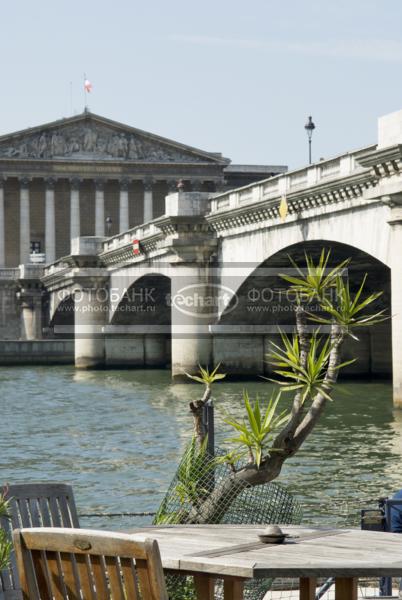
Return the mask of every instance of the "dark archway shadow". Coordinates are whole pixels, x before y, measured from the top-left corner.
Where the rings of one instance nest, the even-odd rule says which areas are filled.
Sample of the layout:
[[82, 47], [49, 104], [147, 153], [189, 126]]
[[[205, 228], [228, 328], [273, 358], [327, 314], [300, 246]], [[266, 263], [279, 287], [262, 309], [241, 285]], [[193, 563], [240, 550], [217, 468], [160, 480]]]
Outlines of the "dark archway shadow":
[[54, 338], [59, 339], [74, 339], [75, 313], [74, 299], [72, 295], [69, 295], [60, 302], [49, 324], [49, 335]]
[[170, 305], [171, 285], [170, 278], [163, 275], [150, 273], [140, 278], [128, 288], [115, 310], [110, 324], [107, 329], [106, 344], [106, 366], [113, 367], [143, 367], [166, 368], [170, 367], [171, 361], [171, 309]]
[[[367, 272], [365, 295], [379, 290], [384, 293], [370, 310], [376, 311], [385, 308], [389, 315], [391, 311], [390, 282], [390, 268], [368, 254], [348, 245], [320, 240], [315, 240], [293, 245], [277, 253], [259, 265], [247, 279], [242, 283], [218, 322], [217, 333], [214, 339], [214, 362], [220, 362], [229, 373], [242, 375], [263, 373], [268, 376], [273, 372], [266, 358], [272, 341], [279, 342], [278, 329], [290, 332], [294, 326], [294, 302], [286, 292], [288, 284], [280, 277], [280, 273], [295, 274], [289, 256], [300, 266], [305, 267], [305, 253], [310, 254], [316, 263], [323, 248], [331, 251], [330, 266], [334, 266], [347, 258], [351, 258], [348, 273], [352, 293], [356, 291]], [[392, 378], [391, 319], [370, 328], [361, 328], [358, 332], [359, 342], [348, 337], [343, 348], [343, 359], [357, 358], [356, 363], [342, 370], [342, 377], [381, 378]]]

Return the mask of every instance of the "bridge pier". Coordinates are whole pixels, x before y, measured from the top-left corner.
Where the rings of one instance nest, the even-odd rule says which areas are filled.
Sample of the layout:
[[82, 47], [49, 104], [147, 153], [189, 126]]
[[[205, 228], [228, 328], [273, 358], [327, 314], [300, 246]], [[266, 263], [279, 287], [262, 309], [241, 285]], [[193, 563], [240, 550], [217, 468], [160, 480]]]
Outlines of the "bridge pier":
[[216, 287], [212, 282], [211, 269], [212, 259], [217, 247], [216, 235], [205, 223], [204, 215], [209, 211], [208, 192], [180, 192], [168, 195], [166, 199], [166, 217], [160, 223], [161, 229], [168, 232], [164, 246], [172, 252], [171, 265], [171, 349], [172, 378], [177, 380], [186, 379], [185, 373], [196, 374], [199, 370], [199, 365], [210, 366], [212, 362], [212, 336], [208, 327], [216, 319], [218, 312], [216, 301]]
[[74, 355], [75, 366], [79, 369], [99, 369], [105, 367], [105, 336], [103, 328], [107, 323], [107, 318], [109, 307], [107, 290], [104, 285], [105, 279], [91, 278], [85, 282], [81, 282], [78, 288], [74, 293], [75, 336]]
[[402, 409], [402, 262], [401, 258], [402, 254], [402, 208], [392, 208], [392, 216], [388, 223], [392, 226], [391, 239], [391, 304], [392, 326], [392, 360], [393, 382], [393, 402], [395, 407]]
[[181, 265], [175, 267], [175, 272], [172, 278], [172, 290], [171, 359], [172, 377], [176, 380], [186, 379], [185, 373], [194, 374], [198, 373], [200, 365], [204, 367], [212, 365], [212, 336], [209, 330], [213, 306], [215, 300], [212, 288], [209, 283], [208, 268], [200, 265]]
[[108, 274], [102, 269], [98, 255], [102, 248], [103, 237], [80, 237], [72, 240], [72, 253], [71, 258], [75, 266], [70, 274], [74, 285], [74, 298], [75, 364], [76, 368], [85, 369], [94, 369], [105, 368], [105, 333], [104, 328], [108, 321], [109, 307], [109, 297]]
[[43, 267], [35, 265], [19, 265], [19, 272], [18, 289], [17, 296], [19, 300], [21, 313], [20, 322], [21, 339], [29, 341], [42, 339], [42, 295], [43, 289], [39, 279], [42, 274]]
[[98, 369], [105, 367], [105, 340], [104, 327], [107, 323], [108, 309], [108, 294], [105, 284], [105, 279], [101, 278], [90, 277], [87, 281], [81, 281], [74, 294], [75, 318], [75, 367], [83, 369]]
[[21, 292], [19, 297], [21, 309], [21, 340], [38, 340], [42, 339], [42, 297], [40, 289], [35, 291], [27, 293]]

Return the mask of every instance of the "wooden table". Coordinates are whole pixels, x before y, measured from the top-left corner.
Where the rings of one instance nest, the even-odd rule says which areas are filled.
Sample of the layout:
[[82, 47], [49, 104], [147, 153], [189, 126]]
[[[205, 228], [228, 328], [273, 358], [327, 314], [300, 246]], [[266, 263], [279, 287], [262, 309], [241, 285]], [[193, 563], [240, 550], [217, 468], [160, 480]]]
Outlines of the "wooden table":
[[344, 530], [322, 529], [294, 526], [282, 526], [283, 531], [297, 537], [291, 538], [281, 545], [262, 544], [256, 535], [262, 531], [262, 526], [242, 525], [186, 525], [181, 526], [149, 527], [129, 531], [137, 539], [152, 537], [158, 540], [164, 569], [179, 574], [189, 574], [194, 576], [198, 600], [212, 600], [214, 579], [221, 577], [224, 581], [224, 600], [242, 600], [245, 580], [257, 578], [284, 577], [300, 578], [300, 600], [314, 600], [317, 577], [335, 577], [335, 600], [355, 600], [357, 596], [357, 581], [359, 577], [402, 576], [402, 536], [398, 534], [364, 531], [353, 529]]

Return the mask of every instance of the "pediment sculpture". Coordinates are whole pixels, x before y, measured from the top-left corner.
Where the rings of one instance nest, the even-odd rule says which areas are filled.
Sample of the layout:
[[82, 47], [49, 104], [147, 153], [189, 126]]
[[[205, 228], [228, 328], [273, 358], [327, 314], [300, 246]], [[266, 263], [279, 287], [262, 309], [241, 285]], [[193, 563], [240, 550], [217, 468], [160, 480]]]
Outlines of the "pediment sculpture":
[[206, 159], [189, 152], [185, 152], [170, 146], [130, 132], [123, 132], [92, 123], [84, 125], [80, 124], [67, 127], [54, 128], [24, 135], [12, 140], [0, 142], [0, 157], [6, 158], [37, 159], [48, 159], [115, 160], [162, 162], [200, 162]]

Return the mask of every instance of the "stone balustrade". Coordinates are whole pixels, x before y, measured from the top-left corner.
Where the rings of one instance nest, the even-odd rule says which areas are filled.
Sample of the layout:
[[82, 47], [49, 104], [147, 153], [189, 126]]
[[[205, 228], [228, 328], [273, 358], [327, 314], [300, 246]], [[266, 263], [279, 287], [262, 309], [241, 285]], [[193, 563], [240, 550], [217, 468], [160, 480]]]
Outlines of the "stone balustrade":
[[0, 280], [4, 280], [8, 281], [13, 280], [17, 280], [19, 277], [19, 268], [0, 268]]
[[286, 195], [339, 179], [343, 179], [355, 173], [363, 172], [364, 168], [360, 166], [358, 161], [359, 157], [375, 147], [374, 146], [352, 152], [328, 160], [324, 160], [306, 167], [289, 172], [283, 175], [279, 175], [258, 183], [245, 186], [234, 191], [229, 191], [222, 194], [214, 194], [210, 200], [210, 213], [229, 210], [261, 201], [279, 198], [283, 195]]
[[108, 252], [122, 248], [132, 243], [134, 239], [142, 240], [153, 236], [159, 232], [159, 230], [153, 222], [149, 222], [139, 226], [132, 228], [121, 234], [119, 234], [109, 238], [103, 242], [103, 252]]
[[66, 261], [66, 257], [62, 257], [64, 258], [59, 259], [53, 263], [44, 267], [44, 275], [46, 276], [58, 273], [61, 271], [71, 268], [71, 264]]

